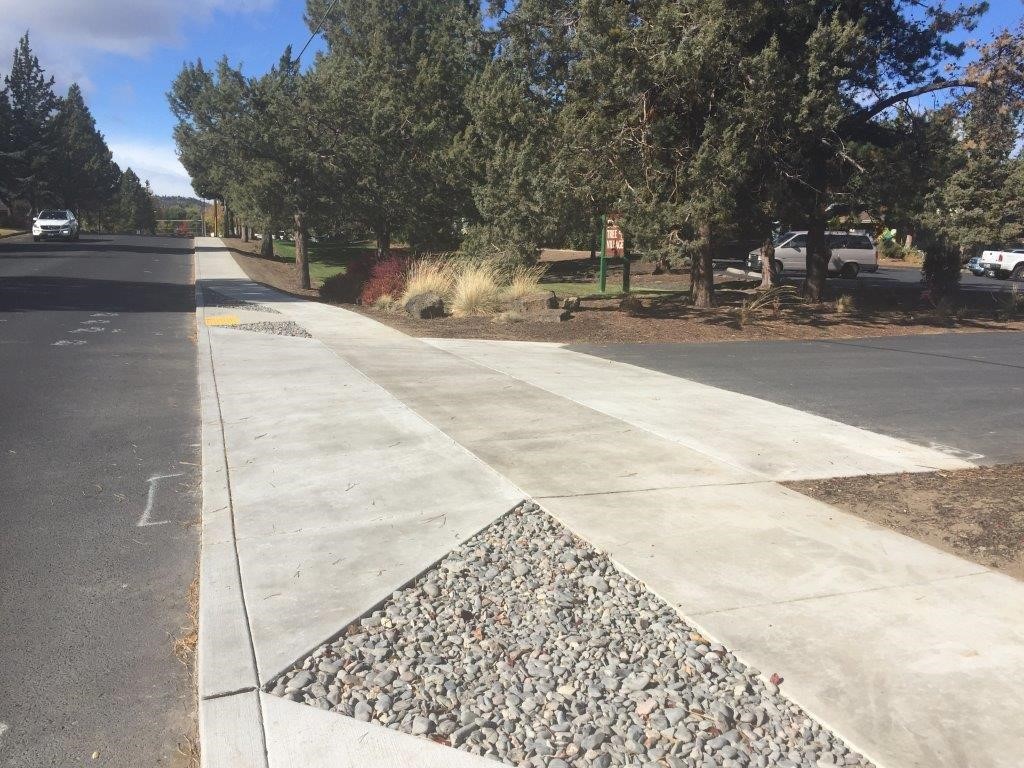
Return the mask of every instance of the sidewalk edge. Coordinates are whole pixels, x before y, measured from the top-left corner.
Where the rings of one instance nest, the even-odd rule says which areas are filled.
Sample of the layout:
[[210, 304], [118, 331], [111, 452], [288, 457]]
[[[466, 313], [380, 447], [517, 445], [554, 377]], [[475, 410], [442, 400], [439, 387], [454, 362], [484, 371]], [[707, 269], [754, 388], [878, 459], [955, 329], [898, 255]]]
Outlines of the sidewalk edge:
[[237, 557], [230, 486], [210, 333], [205, 323], [202, 269], [198, 249], [193, 250], [195, 282], [197, 361], [201, 419], [202, 462], [202, 519], [197, 666], [197, 691], [201, 767], [212, 768], [229, 765], [243, 767], [263, 768], [268, 765], [262, 711], [257, 692], [256, 666]]

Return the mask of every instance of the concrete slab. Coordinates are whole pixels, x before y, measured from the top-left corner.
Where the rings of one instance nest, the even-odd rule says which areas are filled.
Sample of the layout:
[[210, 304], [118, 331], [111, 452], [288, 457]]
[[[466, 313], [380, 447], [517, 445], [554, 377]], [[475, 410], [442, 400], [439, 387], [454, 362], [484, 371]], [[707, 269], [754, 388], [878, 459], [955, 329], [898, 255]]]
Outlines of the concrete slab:
[[612, 494], [599, 497], [549, 498], [542, 506], [691, 617], [718, 611], [967, 576], [987, 571], [983, 567], [949, 555], [927, 545], [857, 518], [771, 482]]
[[854, 475], [970, 468], [974, 465], [941, 452], [771, 402], [643, 368], [576, 353], [557, 345], [456, 339], [430, 339], [429, 344], [584, 405], [681, 444], [717, 460], [776, 481]]
[[375, 724], [362, 723], [353, 719], [266, 694], [261, 694], [266, 716], [267, 744], [270, 765], [274, 768], [431, 768], [493, 768], [500, 763], [447, 747], [431, 741], [391, 730]]
[[203, 701], [200, 710], [201, 765], [205, 768], [258, 768], [268, 765], [258, 693], [250, 692]]
[[[221, 328], [204, 329], [211, 345], [230, 476], [233, 533], [259, 684], [267, 681], [445, 555], [448, 551], [521, 501], [526, 494], [315, 340], [239, 332]], [[226, 281], [232, 272], [219, 253], [204, 253], [200, 258], [213, 262], [213, 271]], [[229, 553], [211, 542], [210, 557], [226, 558]], [[216, 606], [214, 589], [224, 581], [210, 579], [210, 607]], [[218, 633], [210, 632], [206, 640], [213, 644]], [[235, 290], [238, 295], [253, 295], [255, 291]]]
[[766, 605], [694, 618], [768, 673], [776, 670], [786, 679], [782, 687], [786, 694], [841, 732], [857, 748], [863, 747], [881, 766], [915, 768], [1019, 768], [1024, 750], [1024, 732], [1019, 725], [1024, 706], [1020, 669], [1024, 668], [1024, 602], [1020, 583], [1000, 574], [990, 572], [923, 584]]
[[[265, 487], [274, 509], [246, 500], [251, 534], [240, 539], [243, 581], [253, 610], [257, 647], [272, 649], [260, 663], [261, 681], [375, 601], [505, 509], [489, 512], [484, 500], [529, 494], [573, 528], [763, 672], [783, 674], [785, 692], [882, 766], [1008, 766], [1024, 749], [1024, 732], [1011, 726], [1024, 712], [1012, 682], [1024, 662], [1024, 585], [803, 497], [766, 480], [814, 466], [821, 473], [879, 471], [896, 467], [954, 466], [955, 459], [755, 400], [746, 403], [692, 382], [669, 382], [614, 365], [599, 372], [560, 349], [523, 353], [517, 362], [468, 359], [402, 335], [353, 312], [291, 299], [241, 280], [221, 258], [217, 267], [230, 289], [272, 304], [323, 342], [262, 353], [247, 377], [243, 361], [254, 352], [233, 341], [222, 349], [238, 377], [224, 387], [239, 410], [224, 403], [226, 429], [242, 463], [231, 473], [258, 484], [262, 434], [255, 422], [264, 417], [279, 449], [264, 452], [264, 486], [287, 477], [296, 502]], [[389, 745], [367, 757], [351, 741], [373, 741], [372, 727], [280, 700], [266, 701], [270, 753], [286, 765], [320, 765], [324, 752], [357, 765], [422, 765], [430, 745], [415, 738], [395, 762]], [[488, 489], [462, 498], [450, 533], [431, 514], [431, 499], [399, 505], [398, 496], [428, 497], [405, 490], [393, 497], [369, 475], [394, 458], [405, 472], [424, 477], [427, 468], [387, 441], [391, 430], [419, 435], [405, 406], [437, 434], [411, 438], [419, 446], [437, 445], [437, 474], [466, 472], [466, 483]], [[507, 492], [481, 480], [482, 463], [453, 458], [457, 442], [510, 480]], [[339, 403], [358, 390], [360, 413], [382, 411], [385, 432], [360, 442], [373, 429]], [[326, 418], [320, 431], [311, 419], [289, 419], [274, 401], [299, 400]], [[359, 498], [331, 490], [333, 480], [362, 472], [372, 492]], [[615, 411], [616, 394], [628, 385], [646, 393], [652, 407]], [[303, 433], [316, 445], [317, 469], [303, 468]], [[987, 701], [1000, 701], [990, 714], [977, 711]], [[332, 402], [328, 391], [349, 392]], [[720, 406], [709, 421], [708, 403]], [[316, 498], [304, 511], [302, 497]]]

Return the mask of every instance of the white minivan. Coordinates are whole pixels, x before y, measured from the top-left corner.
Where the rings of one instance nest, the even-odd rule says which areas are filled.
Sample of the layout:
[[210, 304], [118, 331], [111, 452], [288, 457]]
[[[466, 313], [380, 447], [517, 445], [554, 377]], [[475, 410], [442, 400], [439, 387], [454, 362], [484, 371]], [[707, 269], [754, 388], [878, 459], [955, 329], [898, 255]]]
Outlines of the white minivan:
[[[829, 273], [845, 278], [854, 278], [862, 271], [874, 272], [878, 270], [878, 253], [870, 236], [863, 232], [846, 232], [828, 231], [826, 235], [831, 255], [828, 267]], [[780, 274], [806, 270], [806, 261], [807, 231], [789, 231], [778, 236], [775, 241], [775, 269]], [[761, 271], [760, 250], [755, 250], [748, 253], [748, 268], [753, 271]]]

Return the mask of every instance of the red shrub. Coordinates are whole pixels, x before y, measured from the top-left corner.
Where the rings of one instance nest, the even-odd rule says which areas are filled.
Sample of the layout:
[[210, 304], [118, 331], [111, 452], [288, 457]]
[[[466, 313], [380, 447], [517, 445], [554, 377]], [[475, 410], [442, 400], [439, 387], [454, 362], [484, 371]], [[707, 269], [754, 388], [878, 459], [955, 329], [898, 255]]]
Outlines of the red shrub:
[[353, 256], [347, 261], [345, 272], [333, 276], [325, 280], [319, 290], [321, 296], [328, 301], [348, 303], [354, 303], [358, 302], [363, 289], [371, 274], [374, 264], [374, 259], [372, 251]]
[[364, 284], [361, 291], [360, 300], [363, 305], [372, 305], [380, 296], [389, 295], [398, 298], [405, 289], [408, 260], [398, 256], [390, 255], [373, 264], [368, 280]]

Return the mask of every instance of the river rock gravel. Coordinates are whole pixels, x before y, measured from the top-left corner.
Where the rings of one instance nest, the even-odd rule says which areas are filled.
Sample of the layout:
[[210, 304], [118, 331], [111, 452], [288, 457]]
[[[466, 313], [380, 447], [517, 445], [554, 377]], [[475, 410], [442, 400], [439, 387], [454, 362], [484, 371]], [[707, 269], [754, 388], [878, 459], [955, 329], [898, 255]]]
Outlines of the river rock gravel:
[[272, 322], [267, 321], [259, 322], [241, 323], [232, 327], [238, 330], [254, 332], [272, 335], [287, 336], [307, 338], [311, 338], [311, 335], [303, 327], [292, 321], [276, 321]]
[[871, 765], [730, 652], [691, 627], [672, 608], [530, 502], [522, 504], [451, 553], [436, 566], [303, 661], [267, 686], [274, 694], [515, 765], [542, 768], [633, 766], [678, 768], [688, 766], [809, 768]]

